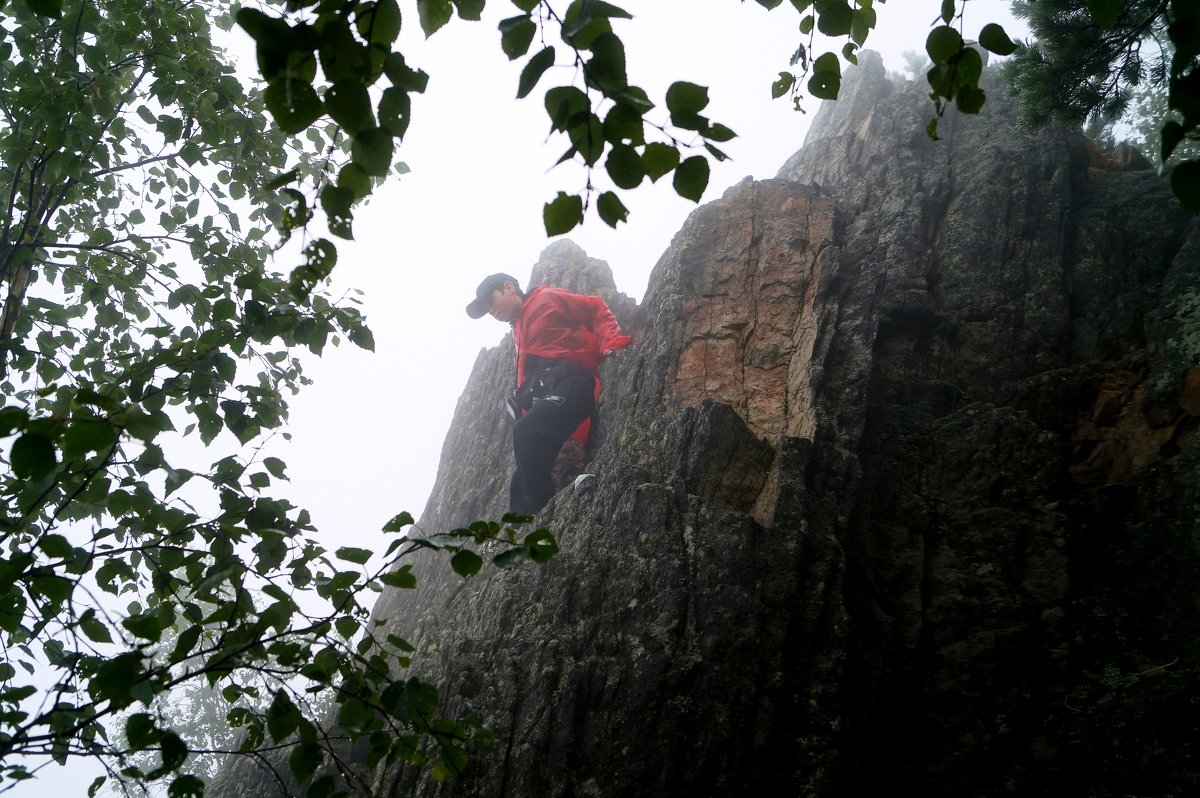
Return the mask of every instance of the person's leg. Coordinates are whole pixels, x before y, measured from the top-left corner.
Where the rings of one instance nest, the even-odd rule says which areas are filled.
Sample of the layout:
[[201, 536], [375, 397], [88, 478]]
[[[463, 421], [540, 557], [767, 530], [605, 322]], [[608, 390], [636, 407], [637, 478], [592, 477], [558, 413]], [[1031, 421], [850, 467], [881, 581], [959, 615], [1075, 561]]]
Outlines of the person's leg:
[[582, 380], [574, 380], [567, 384], [557, 386], [552, 394], [534, 401], [533, 407], [518, 420], [514, 428], [514, 453], [516, 465], [510, 490], [510, 511], [530, 515], [540, 511], [553, 496], [555, 488], [551, 474], [555, 459], [562, 445], [583, 420], [590, 416], [594, 407], [593, 385]]
[[[524, 488], [524, 476], [519, 468], [515, 468], [510, 484], [510, 489], [509, 512], [525, 515], [532, 514], [528, 508], [530, 504]], [[514, 452], [516, 448], [515, 443], [515, 430], [514, 433]]]

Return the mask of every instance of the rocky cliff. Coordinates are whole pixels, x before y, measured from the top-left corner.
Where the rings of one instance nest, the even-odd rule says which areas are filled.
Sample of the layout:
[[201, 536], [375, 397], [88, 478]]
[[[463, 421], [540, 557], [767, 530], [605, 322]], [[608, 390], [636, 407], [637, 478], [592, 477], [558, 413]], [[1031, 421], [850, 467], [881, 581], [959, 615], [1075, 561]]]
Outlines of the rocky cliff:
[[[375, 611], [418, 647], [411, 670], [441, 686], [451, 715], [476, 714], [495, 730], [497, 743], [478, 749], [465, 776], [442, 784], [403, 770], [375, 774], [382, 795], [499, 796], [1183, 795], [1199, 788], [1200, 615], [1200, 225], [1180, 211], [1152, 172], [1091, 170], [1083, 138], [1074, 131], [1020, 132], [995, 85], [982, 116], [945, 118], [939, 143], [923, 133], [930, 109], [921, 86], [892, 87], [876, 57], [865, 57], [836, 103], [823, 106], [804, 147], [773, 180], [745, 181], [694, 213], [657, 265], [640, 308], [617, 293], [607, 269], [564, 241], [547, 249], [533, 279], [605, 295], [636, 343], [607, 361], [585, 483], [562, 490], [537, 520], [555, 531], [563, 551], [547, 565], [459, 578], [441, 560], [420, 562], [421, 590], [385, 593]], [[445, 444], [436, 487], [420, 525], [430, 532], [503, 513], [512, 449], [498, 403], [511, 381], [511, 343], [481, 353]]]

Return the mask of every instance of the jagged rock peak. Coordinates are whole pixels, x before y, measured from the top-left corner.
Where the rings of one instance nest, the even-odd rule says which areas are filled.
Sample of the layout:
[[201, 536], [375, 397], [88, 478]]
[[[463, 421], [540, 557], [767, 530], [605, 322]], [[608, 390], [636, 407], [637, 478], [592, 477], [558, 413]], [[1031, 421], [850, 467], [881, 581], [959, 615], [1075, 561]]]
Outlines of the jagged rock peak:
[[545, 284], [579, 293], [615, 293], [617, 289], [611, 270], [607, 262], [589, 257], [581, 247], [569, 239], [560, 239], [545, 247], [533, 268], [529, 282], [530, 288]]
[[[839, 99], [835, 101], [822, 101], [805, 138], [805, 146], [818, 139], [854, 129], [871, 113], [878, 103], [892, 93], [893, 85], [888, 78], [880, 54], [872, 50], [865, 50], [858, 54], [858, 64], [847, 68], [839, 94]], [[777, 176], [785, 177], [786, 165]]]
[[532, 270], [527, 290], [543, 285], [563, 288], [576, 293], [600, 295], [615, 313], [624, 327], [630, 323], [637, 302], [618, 290], [610, 267], [606, 261], [590, 257], [579, 245], [569, 239], [560, 239], [545, 247]]

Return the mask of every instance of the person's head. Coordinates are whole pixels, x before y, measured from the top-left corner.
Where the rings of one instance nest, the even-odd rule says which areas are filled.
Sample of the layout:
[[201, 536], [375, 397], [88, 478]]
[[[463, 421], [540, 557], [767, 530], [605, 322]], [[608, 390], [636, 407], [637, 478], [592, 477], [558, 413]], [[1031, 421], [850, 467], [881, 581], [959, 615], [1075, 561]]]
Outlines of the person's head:
[[475, 299], [466, 307], [467, 315], [476, 319], [488, 314], [502, 322], [512, 323], [520, 316], [525, 296], [520, 289], [519, 282], [509, 274], [498, 273], [487, 276], [478, 286]]

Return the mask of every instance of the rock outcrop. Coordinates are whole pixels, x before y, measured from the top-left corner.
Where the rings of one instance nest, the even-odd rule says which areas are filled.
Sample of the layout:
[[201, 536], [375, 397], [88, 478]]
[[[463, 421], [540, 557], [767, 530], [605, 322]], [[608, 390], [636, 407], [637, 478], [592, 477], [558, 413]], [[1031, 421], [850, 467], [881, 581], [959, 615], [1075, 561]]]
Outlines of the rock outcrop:
[[[585, 483], [562, 490], [537, 520], [555, 531], [563, 551], [547, 565], [460, 579], [434, 558], [419, 563], [421, 590], [385, 593], [375, 612], [417, 646], [411, 670], [441, 686], [451, 715], [478, 715], [497, 733], [461, 778], [440, 784], [407, 770], [374, 774], [382, 795], [481, 796], [1184, 795], [1200, 785], [1200, 649], [1200, 225], [1180, 210], [1153, 172], [1090, 170], [1083, 137], [1076, 131], [1019, 132], [996, 85], [980, 117], [946, 117], [937, 143], [923, 133], [931, 110], [920, 86], [892, 87], [876, 57], [864, 55], [836, 103], [823, 106], [804, 147], [773, 180], [743, 182], [693, 214], [657, 265], [640, 308], [619, 297], [608, 273], [569, 244], [554, 244], [535, 268], [535, 278], [605, 295], [637, 340], [608, 361]], [[511, 344], [482, 352], [459, 404], [422, 527], [431, 532], [502, 514], [512, 454], [497, 402], [511, 379]]]

